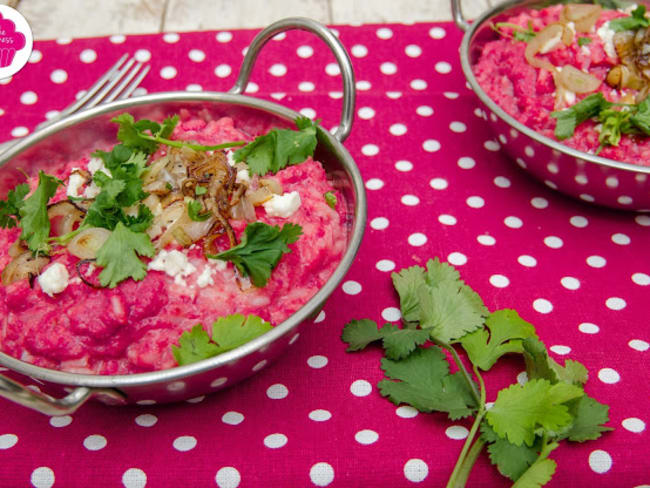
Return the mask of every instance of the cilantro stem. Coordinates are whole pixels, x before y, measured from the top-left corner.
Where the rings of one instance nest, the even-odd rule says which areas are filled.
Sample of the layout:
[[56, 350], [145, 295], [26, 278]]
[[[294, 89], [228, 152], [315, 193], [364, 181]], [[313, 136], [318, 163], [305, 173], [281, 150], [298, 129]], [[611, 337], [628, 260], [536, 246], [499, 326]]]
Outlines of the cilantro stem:
[[446, 342], [440, 341], [436, 339], [431, 340], [437, 345], [448, 351], [453, 357], [454, 361], [470, 389], [471, 392], [477, 404], [481, 405], [481, 395], [477, 389], [475, 384], [465, 366], [461, 360], [455, 348]]
[[233, 147], [237, 147], [245, 145], [246, 141], [236, 141], [210, 146], [201, 145], [177, 140], [172, 140], [157, 136], [151, 136], [147, 134], [141, 133], [140, 137], [151, 141], [163, 144], [168, 146], [177, 148], [188, 147], [197, 151], [219, 150]]
[[485, 445], [485, 441], [479, 437], [473, 444], [471, 448], [468, 452], [457, 474], [453, 488], [464, 488], [475, 463], [482, 450]]

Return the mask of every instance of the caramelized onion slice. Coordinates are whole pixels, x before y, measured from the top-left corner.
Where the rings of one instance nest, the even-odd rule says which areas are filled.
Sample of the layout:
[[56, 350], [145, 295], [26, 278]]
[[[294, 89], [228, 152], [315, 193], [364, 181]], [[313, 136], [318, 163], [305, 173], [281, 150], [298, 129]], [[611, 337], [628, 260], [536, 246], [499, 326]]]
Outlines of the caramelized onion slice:
[[601, 13], [602, 9], [601, 5], [589, 4], [569, 4], [564, 7], [561, 15], [561, 19], [565, 19], [568, 22], [574, 22], [576, 31], [584, 33], [589, 32], [595, 24]]
[[600, 86], [602, 82], [599, 79], [592, 75], [584, 72], [570, 65], [565, 65], [558, 74], [556, 79], [559, 84], [564, 88], [575, 93], [580, 94], [589, 93], [597, 90]]
[[282, 195], [283, 191], [283, 187], [277, 180], [270, 178], [261, 178], [259, 181], [260, 186], [266, 187], [274, 194]]
[[75, 224], [82, 222], [85, 213], [69, 201], [65, 200], [53, 204], [48, 207], [48, 219], [50, 220], [52, 228], [52, 233], [57, 236], [65, 235], [75, 229]]
[[554, 49], [561, 42], [565, 27], [557, 23], [549, 25], [535, 35], [528, 43], [525, 50], [525, 57], [528, 63], [533, 66], [539, 68], [546, 69], [552, 72], [556, 69], [548, 60], [539, 58], [535, 55], [539, 53], [547, 53]]
[[45, 265], [50, 261], [49, 257], [40, 256], [34, 257], [30, 251], [21, 254], [8, 263], [2, 272], [1, 277], [3, 285], [7, 286], [17, 281], [36, 276]]
[[92, 227], [83, 230], [71, 240], [67, 247], [68, 251], [73, 255], [81, 259], [94, 259], [98, 250], [101, 248], [111, 234], [111, 233], [108, 229], [96, 227]]

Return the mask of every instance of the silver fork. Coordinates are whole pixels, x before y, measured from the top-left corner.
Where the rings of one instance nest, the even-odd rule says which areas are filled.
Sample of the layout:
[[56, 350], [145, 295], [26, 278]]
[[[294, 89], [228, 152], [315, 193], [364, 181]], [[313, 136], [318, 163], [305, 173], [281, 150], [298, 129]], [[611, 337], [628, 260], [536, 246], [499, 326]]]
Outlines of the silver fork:
[[[118, 99], [124, 99], [130, 97], [149, 71], [150, 67], [132, 57], [130, 59], [128, 54], [125, 54], [103, 75], [80, 97], [74, 102], [49, 119], [37, 125], [36, 130], [44, 128], [69, 115]], [[15, 138], [0, 145], [0, 153], [5, 152], [23, 138]]]

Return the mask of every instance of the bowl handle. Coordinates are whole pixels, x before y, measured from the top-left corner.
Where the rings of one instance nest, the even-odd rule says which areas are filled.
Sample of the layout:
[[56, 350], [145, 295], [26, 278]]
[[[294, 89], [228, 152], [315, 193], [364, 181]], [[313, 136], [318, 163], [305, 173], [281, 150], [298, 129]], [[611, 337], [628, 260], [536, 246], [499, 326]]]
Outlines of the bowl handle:
[[342, 143], [350, 133], [354, 116], [355, 100], [355, 79], [350, 57], [340, 41], [327, 27], [311, 19], [298, 17], [281, 19], [270, 25], [259, 33], [253, 40], [248, 49], [241, 66], [238, 78], [228, 93], [243, 94], [248, 82], [250, 75], [259, 52], [266, 43], [277, 34], [289, 30], [298, 29], [313, 33], [326, 43], [335, 56], [342, 74], [343, 84], [343, 103], [340, 123], [333, 135]]
[[452, 16], [457, 27], [463, 31], [467, 31], [470, 26], [469, 24], [463, 15], [462, 10], [460, 3], [460, 0], [451, 0], [451, 4]]
[[116, 404], [122, 404], [126, 403], [124, 396], [116, 390], [112, 389], [91, 388], [85, 387], [78, 387], [65, 397], [60, 399], [56, 399], [46, 394], [29, 389], [17, 382], [0, 374], [0, 396], [23, 406], [30, 408], [46, 415], [54, 416], [59, 415], [70, 414], [74, 412], [89, 399], [94, 396], [100, 396], [108, 402]]

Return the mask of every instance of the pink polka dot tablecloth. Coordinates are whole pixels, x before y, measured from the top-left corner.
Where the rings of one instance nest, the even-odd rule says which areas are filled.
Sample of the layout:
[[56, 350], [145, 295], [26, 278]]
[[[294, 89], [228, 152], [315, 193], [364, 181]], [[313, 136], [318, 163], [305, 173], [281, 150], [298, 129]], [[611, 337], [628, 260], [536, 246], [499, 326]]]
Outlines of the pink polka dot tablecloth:
[[[482, 296], [489, 309], [513, 308], [534, 325], [556, 360], [575, 359], [586, 365], [591, 375], [586, 392], [611, 407], [609, 425], [616, 429], [593, 442], [563, 445], [552, 454], [559, 466], [550, 486], [635, 487], [650, 485], [649, 441], [650, 403], [649, 358], [650, 216], [602, 209], [562, 196], [532, 179], [503, 154], [484, 121], [474, 95], [467, 88], [457, 59], [461, 34], [451, 23], [335, 27], [352, 58], [357, 79], [358, 98], [353, 132], [345, 144], [360, 168], [368, 192], [368, 226], [358, 258], [317, 319], [303, 328], [298, 341], [273, 365], [231, 389], [178, 404], [118, 407], [89, 403], [73, 415], [50, 418], [2, 400], [0, 420], [0, 486], [69, 487], [107, 486], [330, 487], [376, 487], [445, 486], [470, 424], [450, 421], [442, 414], [420, 414], [408, 407], [396, 407], [380, 396], [376, 384], [382, 377], [377, 349], [349, 355], [340, 339], [341, 328], [351, 319], [370, 318], [379, 322], [399, 320], [399, 303], [391, 285], [390, 272], [437, 256], [457, 266], [464, 280]], [[204, 90], [226, 91], [234, 84], [242, 54], [256, 32], [244, 30], [36, 42], [29, 65], [0, 87], [0, 140], [26, 134], [53, 111], [62, 109], [124, 53], [131, 52], [153, 67], [139, 91]], [[274, 101], [321, 119], [328, 129], [338, 124], [342, 81], [333, 57], [320, 41], [300, 31], [276, 37], [262, 52], [247, 93]], [[486, 375], [490, 402], [499, 389], [522, 378], [523, 363], [512, 358]], [[478, 459], [468, 487], [508, 486], [484, 454]]]

